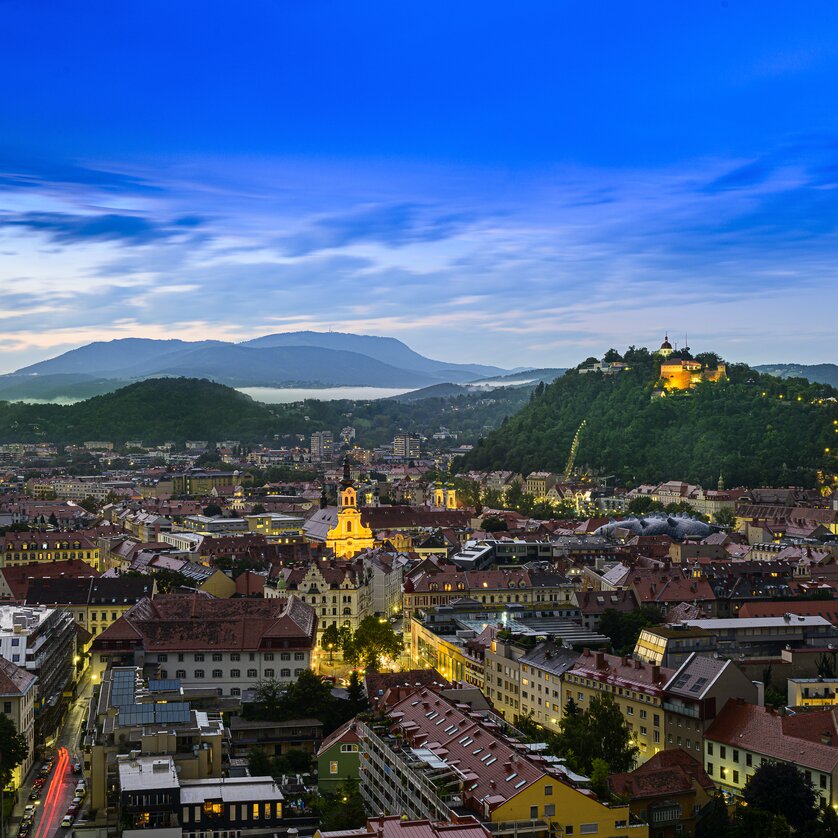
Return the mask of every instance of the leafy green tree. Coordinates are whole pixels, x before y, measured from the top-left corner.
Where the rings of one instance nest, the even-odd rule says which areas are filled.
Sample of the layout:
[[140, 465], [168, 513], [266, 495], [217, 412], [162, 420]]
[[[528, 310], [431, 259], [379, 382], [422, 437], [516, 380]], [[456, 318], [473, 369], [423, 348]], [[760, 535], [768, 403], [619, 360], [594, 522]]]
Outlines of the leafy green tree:
[[664, 506], [659, 501], [653, 500], [649, 495], [641, 495], [632, 499], [627, 506], [627, 512], [633, 515], [642, 516], [655, 511], [664, 511]]
[[709, 803], [703, 815], [697, 824], [696, 833], [696, 838], [726, 838], [730, 825], [730, 820], [726, 803], [721, 793], [716, 793]]
[[595, 695], [587, 709], [572, 716], [564, 716], [560, 724], [560, 734], [561, 746], [569, 761], [582, 773], [590, 774], [593, 769], [593, 762], [597, 759], [603, 760], [616, 772], [628, 771], [633, 767], [639, 750], [637, 746], [632, 744], [630, 731], [621, 711], [610, 694]]
[[605, 800], [609, 798], [608, 778], [610, 771], [608, 763], [604, 760], [599, 758], [592, 759], [591, 776], [590, 774], [591, 787], [600, 799]]
[[341, 648], [341, 635], [336, 625], [330, 623], [324, 630], [322, 634], [320, 643], [321, 647], [329, 653], [329, 662], [332, 663], [334, 650]]
[[163, 594], [171, 593], [181, 587], [194, 587], [194, 581], [177, 571], [166, 569], [154, 570], [154, 579], [156, 583], [158, 593]]
[[792, 764], [767, 762], [758, 768], [745, 788], [743, 796], [749, 807], [783, 817], [796, 830], [802, 829], [805, 824], [815, 820], [817, 812], [816, 808], [817, 794], [811, 782]]
[[321, 820], [320, 827], [321, 832], [334, 831], [341, 831], [359, 828], [366, 825], [366, 813], [360, 793], [358, 780], [350, 779], [345, 782], [336, 794], [328, 794], [318, 798], [315, 804], [315, 809]]
[[99, 502], [92, 496], [88, 496], [77, 504], [88, 512], [92, 514], [98, 513], [100, 506]]
[[255, 515], [261, 515], [265, 514], [266, 510], [263, 504], [257, 502], [252, 508], [250, 514]]
[[486, 516], [482, 522], [482, 528], [487, 532], [493, 533], [498, 532], [507, 531], [508, 527], [506, 520], [503, 518], [495, 516]]
[[349, 712], [354, 716], [368, 708], [368, 702], [359, 674], [353, 669], [350, 675], [347, 690], [349, 706]]
[[464, 507], [474, 508], [478, 515], [482, 509], [481, 490], [480, 484], [477, 481], [463, 477], [456, 477], [454, 483], [458, 498]]
[[223, 510], [218, 504], [214, 503], [209, 503], [203, 510], [203, 515], [207, 517], [218, 517], [223, 514]]
[[615, 609], [606, 609], [601, 617], [599, 631], [611, 639], [614, 653], [622, 655], [630, 653], [634, 648], [642, 628], [660, 624], [663, 618], [657, 607], [645, 605], [631, 612], [620, 612]]
[[501, 490], [493, 488], [487, 488], [483, 494], [483, 500], [484, 506], [493, 509], [503, 509], [505, 504], [504, 494]]
[[353, 643], [357, 657], [364, 662], [367, 669], [377, 670], [380, 666], [382, 658], [386, 656], [397, 658], [401, 655], [404, 649], [404, 643], [400, 635], [395, 632], [388, 620], [370, 616], [363, 619], [353, 637]]
[[788, 821], [784, 817], [762, 809], [748, 807], [739, 807], [734, 817], [728, 834], [729, 838], [771, 838], [791, 838], [793, 831]]
[[0, 750], [0, 782], [4, 788], [9, 784], [14, 770], [28, 757], [28, 747], [25, 737], [17, 732], [14, 722], [7, 715], [0, 715], [0, 740], [3, 744]]
[[267, 754], [263, 748], [256, 747], [251, 749], [248, 753], [248, 769], [252, 777], [267, 776], [274, 776], [274, 767], [272, 759]]
[[735, 526], [736, 522], [736, 518], [735, 509], [728, 507], [724, 507], [714, 514], [714, 521], [718, 526], [731, 528]]
[[620, 362], [624, 359], [617, 350], [613, 348], [610, 348], [603, 357], [603, 362], [608, 363]]

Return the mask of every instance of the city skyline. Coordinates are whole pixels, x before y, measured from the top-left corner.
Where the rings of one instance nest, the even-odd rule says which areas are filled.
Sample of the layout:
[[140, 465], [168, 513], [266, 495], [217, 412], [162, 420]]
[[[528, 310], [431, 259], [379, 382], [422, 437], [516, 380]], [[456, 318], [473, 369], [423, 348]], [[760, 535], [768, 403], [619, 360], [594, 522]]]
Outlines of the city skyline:
[[838, 52], [831, 35], [838, 13], [829, 3], [812, 3], [794, 17], [783, 3], [701, 3], [678, 9], [611, 4], [598, 10], [535, 2], [514, 19], [502, 4], [409, 5], [383, 11], [375, 4], [253, 4], [234, 12], [226, 3], [144, 4], [142, 11], [93, 3], [83, 21], [69, 3], [52, 3], [49, 15], [13, 1], [0, 6], [10, 37], [0, 58], [6, 79], [0, 173], [0, 370], [9, 371], [87, 342], [123, 337], [244, 340], [270, 332], [315, 329], [395, 336], [429, 357], [502, 366], [567, 366], [613, 346], [658, 345], [665, 332], [740, 362], [834, 362], [838, 135], [831, 108]]

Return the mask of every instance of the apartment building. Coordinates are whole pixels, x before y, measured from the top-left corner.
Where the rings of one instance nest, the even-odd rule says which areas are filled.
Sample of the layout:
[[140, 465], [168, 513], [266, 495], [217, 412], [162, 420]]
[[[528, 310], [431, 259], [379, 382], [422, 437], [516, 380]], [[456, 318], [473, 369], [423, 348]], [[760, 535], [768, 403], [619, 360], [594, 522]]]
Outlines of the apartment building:
[[37, 679], [35, 714], [35, 739], [40, 742], [55, 734], [67, 705], [75, 672], [76, 640], [76, 628], [71, 614], [63, 609], [1, 605], [0, 610], [0, 656], [25, 670]]
[[393, 453], [394, 457], [404, 459], [417, 459], [420, 455], [420, 439], [419, 434], [405, 433], [395, 435], [392, 443]]
[[335, 452], [333, 432], [329, 431], [320, 431], [312, 434], [310, 440], [310, 448], [312, 460], [324, 460], [331, 459]]
[[361, 557], [353, 560], [315, 559], [306, 565], [282, 568], [275, 587], [265, 585], [264, 598], [286, 597], [292, 594], [302, 602], [311, 606], [318, 618], [318, 630], [320, 634], [330, 625], [348, 628], [355, 632], [362, 620], [373, 613], [373, 573]]
[[563, 767], [505, 737], [492, 712], [477, 713], [444, 698], [429, 688], [420, 688], [393, 703], [379, 720], [356, 722], [360, 748], [361, 794], [369, 811], [431, 821], [452, 821], [456, 815], [471, 813], [496, 834], [516, 835], [520, 838], [546, 838], [547, 834], [576, 835], [594, 834], [608, 838], [648, 835], [648, 827], [632, 819], [626, 805], [608, 805], [578, 786]]
[[0, 657], [0, 709], [13, 723], [18, 733], [23, 736], [27, 744], [27, 755], [20, 765], [15, 768], [10, 779], [11, 786], [15, 789], [19, 788], [32, 766], [35, 752], [35, 725], [36, 677], [25, 669], [12, 663], [4, 657]]
[[794, 765], [811, 782], [822, 801], [829, 806], [838, 807], [838, 727], [832, 710], [815, 711], [782, 717], [773, 707], [762, 707], [734, 699], [727, 702], [705, 733], [704, 742], [705, 771], [719, 787], [739, 797], [758, 767], [767, 762], [780, 762]]
[[657, 665], [585, 649], [575, 665], [565, 673], [565, 696], [572, 699], [584, 711], [595, 696], [609, 693], [626, 719], [633, 741], [639, 748], [638, 761], [643, 762], [665, 747], [664, 686], [672, 677], [674, 670], [664, 668]]
[[8, 532], [0, 538], [0, 566], [12, 566], [35, 563], [45, 563], [80, 559], [95, 569], [100, 570], [100, 551], [97, 542], [89, 536], [76, 532], [49, 532], [31, 531], [29, 532]]
[[133, 752], [138, 756], [147, 757], [166, 755], [173, 761], [178, 776], [184, 779], [196, 779], [221, 776], [223, 756], [229, 737], [220, 713], [195, 709], [189, 701], [189, 693], [173, 682], [147, 681], [139, 667], [117, 667], [104, 672], [96, 700], [91, 702], [84, 728], [83, 742], [85, 773], [88, 780], [92, 808], [99, 809], [108, 805], [108, 790], [115, 787], [119, 777], [120, 755]]
[[95, 678], [109, 665], [141, 667], [147, 676], [178, 679], [183, 687], [194, 688], [210, 685], [221, 695], [234, 696], [264, 680], [293, 681], [306, 669], [310, 668], [317, 630], [317, 617], [313, 607], [293, 595], [283, 598], [218, 600], [196, 594], [187, 596], [169, 595], [141, 600], [94, 640], [91, 647], [91, 667]]
[[30, 580], [26, 595], [26, 604], [63, 608], [71, 612], [76, 623], [84, 628], [94, 637], [106, 629], [144, 597], [153, 597], [155, 589], [154, 576], [121, 576], [113, 577], [63, 578], [59, 577], [35, 578]]
[[430, 568], [404, 579], [404, 616], [409, 617], [418, 609], [443, 605], [467, 597], [485, 606], [499, 608], [507, 604], [557, 606], [564, 604], [575, 609], [573, 598], [578, 586], [571, 579], [556, 571], [524, 568], [518, 569], [493, 569], [469, 571], [450, 566]]

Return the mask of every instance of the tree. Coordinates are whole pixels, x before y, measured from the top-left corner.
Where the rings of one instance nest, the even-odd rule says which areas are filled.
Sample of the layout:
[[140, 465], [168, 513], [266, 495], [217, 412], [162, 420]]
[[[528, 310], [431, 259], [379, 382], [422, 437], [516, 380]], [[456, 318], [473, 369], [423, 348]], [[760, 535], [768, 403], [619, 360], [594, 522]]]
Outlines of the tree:
[[718, 526], [731, 528], [735, 526], [736, 522], [736, 517], [735, 510], [730, 507], [724, 507], [714, 514], [714, 521]]
[[662, 623], [662, 616], [657, 608], [653, 606], [643, 606], [631, 612], [620, 612], [615, 609], [606, 609], [601, 617], [599, 631], [611, 639], [614, 653], [621, 655], [628, 654], [633, 650], [642, 629]]
[[509, 528], [505, 519], [497, 516], [486, 516], [482, 522], [482, 528], [487, 532], [493, 533], [498, 532], [505, 531]]
[[163, 568], [154, 572], [154, 579], [155, 579], [158, 593], [163, 594], [169, 593], [180, 587], [194, 587], [194, 581], [179, 572]]
[[324, 630], [321, 637], [321, 647], [329, 652], [329, 663], [333, 663], [333, 650], [341, 647], [341, 634], [335, 624], [329, 624]]
[[351, 778], [343, 784], [337, 794], [328, 794], [318, 798], [315, 807], [321, 819], [320, 828], [321, 832], [334, 831], [340, 831], [360, 828], [366, 824], [366, 811], [359, 790], [359, 781]]
[[792, 764], [767, 762], [758, 768], [745, 788], [743, 796], [749, 807], [784, 817], [789, 824], [797, 830], [802, 829], [805, 824], [815, 819], [817, 794], [811, 782]]
[[633, 515], [642, 516], [654, 511], [664, 511], [664, 506], [659, 501], [655, 501], [649, 495], [641, 495], [632, 499], [627, 506], [627, 512]]
[[257, 503], [252, 507], [251, 512], [252, 515], [262, 515], [266, 513], [265, 507], [261, 503]]
[[207, 517], [218, 517], [222, 515], [223, 511], [221, 507], [216, 503], [209, 503], [203, 510], [203, 515]]
[[96, 514], [99, 510], [99, 503], [93, 496], [87, 496], [77, 504], [91, 514]]
[[591, 782], [591, 787], [600, 799], [607, 800], [609, 796], [608, 778], [610, 771], [608, 763], [604, 760], [596, 757], [592, 762], [592, 766], [590, 778]]
[[618, 362], [622, 361], [623, 359], [619, 352], [615, 348], [610, 348], [603, 357], [603, 362], [607, 363], [611, 363]]
[[726, 803], [721, 793], [717, 793], [707, 805], [705, 813], [698, 822], [696, 830], [696, 838], [724, 838], [727, 834], [730, 822]]
[[788, 821], [784, 817], [762, 809], [742, 806], [738, 809], [728, 834], [729, 838], [771, 838], [791, 838], [792, 830]]
[[395, 632], [390, 624], [386, 619], [369, 616], [361, 622], [353, 638], [353, 643], [358, 658], [363, 660], [367, 669], [377, 670], [380, 666], [383, 657], [388, 656], [395, 658], [399, 657], [404, 649], [403, 639]]
[[273, 765], [273, 761], [262, 748], [257, 747], [251, 749], [248, 753], [248, 769], [252, 777], [269, 776], [274, 776]]
[[17, 732], [14, 722], [7, 715], [0, 715], [0, 741], [3, 745], [0, 749], [0, 783], [4, 789], [9, 783], [15, 768], [23, 762], [28, 755], [28, 747], [25, 737]]
[[610, 694], [595, 695], [587, 710], [572, 716], [564, 716], [560, 725], [561, 747], [567, 759], [580, 772], [590, 775], [595, 759], [604, 760], [613, 772], [630, 771], [634, 765], [639, 748], [631, 743], [631, 733], [620, 709]]
[[368, 708], [368, 702], [358, 673], [353, 669], [350, 675], [347, 691], [349, 706], [349, 712], [354, 716]]

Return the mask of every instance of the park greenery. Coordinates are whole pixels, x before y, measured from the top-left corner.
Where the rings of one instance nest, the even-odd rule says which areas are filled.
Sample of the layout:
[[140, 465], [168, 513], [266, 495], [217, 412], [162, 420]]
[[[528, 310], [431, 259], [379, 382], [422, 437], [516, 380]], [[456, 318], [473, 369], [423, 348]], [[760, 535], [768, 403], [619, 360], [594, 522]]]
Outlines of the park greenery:
[[612, 641], [612, 651], [618, 655], [627, 655], [632, 653], [638, 638], [642, 629], [659, 624], [663, 621], [661, 613], [655, 606], [645, 605], [630, 612], [620, 612], [615, 609], [606, 609], [602, 615], [598, 630]]
[[[659, 376], [660, 358], [633, 346], [622, 356], [629, 368], [612, 375], [571, 371], [535, 393], [531, 401], [482, 440], [461, 462], [459, 471], [505, 469], [524, 474], [540, 469], [563, 473], [576, 431], [586, 419], [576, 458], [578, 469], [614, 476], [628, 484], [661, 482], [676, 474], [683, 479], [713, 488], [722, 474], [727, 485], [817, 485], [824, 472], [830, 478], [835, 469], [836, 430], [838, 419], [838, 389], [800, 379], [782, 379], [760, 373], [742, 364], [727, 365], [728, 379], [716, 383], [702, 382], [693, 389], [655, 397], [661, 390]], [[697, 358], [713, 365], [712, 356]]]

